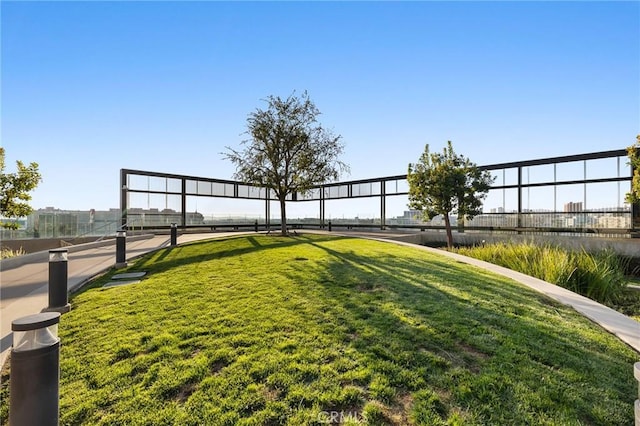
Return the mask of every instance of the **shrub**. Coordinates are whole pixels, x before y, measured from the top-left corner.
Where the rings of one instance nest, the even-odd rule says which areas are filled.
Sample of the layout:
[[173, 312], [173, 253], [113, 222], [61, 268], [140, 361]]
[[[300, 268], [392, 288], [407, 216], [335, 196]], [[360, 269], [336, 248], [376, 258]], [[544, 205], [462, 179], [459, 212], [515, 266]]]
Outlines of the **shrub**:
[[0, 259], [4, 259], [9, 258], [25, 255], [27, 253], [21, 248], [17, 250], [14, 250], [4, 247], [0, 249]]
[[608, 304], [616, 302], [624, 290], [626, 283], [624, 274], [625, 266], [625, 261], [615, 254], [614, 250], [607, 249], [594, 253], [589, 253], [584, 250], [576, 251], [571, 251], [549, 244], [540, 246], [530, 243], [510, 244], [501, 243], [457, 249], [458, 253], [486, 261], [515, 270], [563, 287], [602, 303]]

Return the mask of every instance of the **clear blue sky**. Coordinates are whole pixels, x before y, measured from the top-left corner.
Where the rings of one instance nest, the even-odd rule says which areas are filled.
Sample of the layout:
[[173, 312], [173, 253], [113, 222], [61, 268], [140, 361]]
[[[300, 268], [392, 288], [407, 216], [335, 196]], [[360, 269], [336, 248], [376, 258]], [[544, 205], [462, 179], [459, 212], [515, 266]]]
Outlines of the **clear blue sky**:
[[351, 172], [344, 180], [406, 173], [407, 163], [416, 161], [427, 142], [438, 151], [450, 139], [456, 150], [479, 164], [486, 164], [623, 148], [632, 144], [640, 130], [640, 2], [287, 2], [275, 3], [171, 2], [1, 2], [2, 57], [2, 144], [7, 151], [8, 171], [13, 171], [15, 159], [39, 163], [44, 180], [33, 194], [33, 207], [53, 206], [65, 209], [103, 209], [119, 206], [119, 169], [126, 168], [231, 179], [233, 166], [220, 155], [226, 146], [239, 146], [249, 112], [265, 106], [262, 98], [307, 90], [323, 114], [320, 122], [343, 136]]

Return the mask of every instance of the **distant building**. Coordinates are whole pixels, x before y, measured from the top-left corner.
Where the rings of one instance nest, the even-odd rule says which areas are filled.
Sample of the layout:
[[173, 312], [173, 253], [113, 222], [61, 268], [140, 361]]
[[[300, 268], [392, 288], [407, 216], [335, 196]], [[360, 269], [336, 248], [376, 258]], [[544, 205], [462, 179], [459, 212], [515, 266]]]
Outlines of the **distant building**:
[[583, 210], [583, 203], [581, 202], [570, 202], [565, 204], [564, 205], [564, 212], [582, 212]]

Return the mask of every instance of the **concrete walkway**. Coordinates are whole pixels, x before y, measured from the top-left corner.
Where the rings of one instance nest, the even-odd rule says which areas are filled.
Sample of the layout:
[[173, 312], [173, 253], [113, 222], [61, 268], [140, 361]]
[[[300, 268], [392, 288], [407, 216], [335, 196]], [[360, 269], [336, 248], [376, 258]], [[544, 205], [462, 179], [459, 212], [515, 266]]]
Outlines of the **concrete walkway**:
[[404, 233], [398, 233], [381, 231], [377, 232], [341, 232], [340, 235], [355, 236], [413, 247], [439, 255], [448, 257], [461, 262], [481, 268], [512, 279], [529, 287], [565, 305], [573, 307], [576, 311], [598, 324], [603, 328], [616, 336], [635, 350], [640, 353], [640, 323], [635, 320], [597, 302], [556, 285], [544, 281], [494, 264], [442, 250], [414, 244], [402, 240], [412, 237]]
[[[17, 318], [41, 312], [48, 304], [48, 250], [2, 261], [1, 265], [2, 269], [0, 279], [0, 368], [4, 363], [12, 345], [11, 322]], [[115, 265], [115, 240], [97, 242], [68, 247], [68, 291], [72, 293], [94, 277], [106, 271]], [[169, 245], [170, 241], [169, 235], [144, 235], [127, 237], [126, 252], [127, 261]], [[200, 240], [238, 235], [238, 232], [220, 232], [222, 233], [184, 234], [178, 237], [178, 244]]]

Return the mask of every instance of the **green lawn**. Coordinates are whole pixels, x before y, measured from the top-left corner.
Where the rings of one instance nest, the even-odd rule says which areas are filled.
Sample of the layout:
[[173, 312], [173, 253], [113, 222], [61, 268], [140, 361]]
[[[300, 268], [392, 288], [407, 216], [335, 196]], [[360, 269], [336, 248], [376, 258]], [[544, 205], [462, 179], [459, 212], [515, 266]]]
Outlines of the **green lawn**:
[[[637, 387], [631, 367], [640, 355], [575, 312], [511, 281], [424, 251], [381, 242], [309, 234], [290, 237], [248, 236], [167, 248], [135, 262], [128, 271], [148, 270], [148, 277], [138, 284], [108, 289], [99, 288], [111, 274], [72, 299], [73, 310], [61, 319], [61, 424], [138, 425], [240, 425], [323, 424], [342, 415], [347, 424], [420, 424], [553, 425], [632, 424]], [[3, 380], [1, 417], [7, 418], [7, 380]]]

